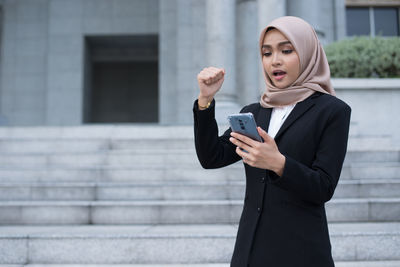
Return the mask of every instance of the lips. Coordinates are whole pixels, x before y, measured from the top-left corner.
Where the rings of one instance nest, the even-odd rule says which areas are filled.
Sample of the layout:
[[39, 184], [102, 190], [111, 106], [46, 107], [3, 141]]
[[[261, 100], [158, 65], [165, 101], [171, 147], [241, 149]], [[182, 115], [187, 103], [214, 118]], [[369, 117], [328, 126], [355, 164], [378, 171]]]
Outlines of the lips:
[[277, 79], [278, 81], [284, 78], [286, 74], [286, 72], [281, 70], [275, 70], [274, 72], [273, 70], [273, 75], [276, 81]]

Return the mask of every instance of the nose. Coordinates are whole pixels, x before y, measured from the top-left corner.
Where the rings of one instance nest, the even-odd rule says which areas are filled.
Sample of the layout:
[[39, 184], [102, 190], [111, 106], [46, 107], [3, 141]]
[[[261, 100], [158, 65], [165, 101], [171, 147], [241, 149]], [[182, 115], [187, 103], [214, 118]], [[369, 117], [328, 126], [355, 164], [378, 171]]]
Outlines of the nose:
[[275, 66], [280, 66], [282, 64], [281, 59], [280, 53], [273, 53], [272, 56], [272, 65]]

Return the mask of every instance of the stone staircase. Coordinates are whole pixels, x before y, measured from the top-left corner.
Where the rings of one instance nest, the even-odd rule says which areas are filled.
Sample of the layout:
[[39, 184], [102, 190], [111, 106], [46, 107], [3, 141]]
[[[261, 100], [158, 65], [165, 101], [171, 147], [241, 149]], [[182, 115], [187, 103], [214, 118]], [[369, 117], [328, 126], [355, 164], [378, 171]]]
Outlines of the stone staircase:
[[[195, 153], [192, 126], [109, 126], [0, 128], [0, 266], [74, 266], [84, 264], [88, 266], [175, 266], [228, 267], [234, 244], [244, 191], [244, 171], [241, 163], [219, 170], [203, 170], [198, 163]], [[326, 206], [334, 257], [338, 267], [400, 267], [400, 149], [392, 147], [389, 136], [365, 137], [352, 133], [342, 176], [334, 197]]]

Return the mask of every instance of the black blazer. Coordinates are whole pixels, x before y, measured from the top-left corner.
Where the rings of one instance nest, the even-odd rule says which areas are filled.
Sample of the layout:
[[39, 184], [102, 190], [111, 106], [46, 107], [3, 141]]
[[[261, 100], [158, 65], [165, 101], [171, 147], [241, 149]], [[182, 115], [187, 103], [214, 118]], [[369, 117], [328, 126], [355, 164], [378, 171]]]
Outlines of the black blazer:
[[[319, 93], [314, 94], [296, 105], [275, 137], [280, 152], [287, 158], [282, 177], [277, 176], [273, 171], [255, 168], [245, 164], [246, 182], [246, 192], [235, 245], [231, 266], [236, 267], [256, 266], [265, 267], [329, 267], [334, 266], [331, 249], [324, 203], [331, 199], [339, 179], [347, 147], [351, 108], [344, 102], [330, 95]], [[235, 146], [229, 141], [230, 129], [218, 138], [218, 128], [214, 117], [215, 101], [208, 109], [199, 111], [196, 100], [194, 107], [194, 128], [196, 152], [201, 165], [205, 168], [217, 168], [229, 165], [241, 159], [235, 152]], [[267, 131], [272, 109], [262, 108], [258, 102], [244, 107], [241, 112], [253, 112], [257, 125]]]

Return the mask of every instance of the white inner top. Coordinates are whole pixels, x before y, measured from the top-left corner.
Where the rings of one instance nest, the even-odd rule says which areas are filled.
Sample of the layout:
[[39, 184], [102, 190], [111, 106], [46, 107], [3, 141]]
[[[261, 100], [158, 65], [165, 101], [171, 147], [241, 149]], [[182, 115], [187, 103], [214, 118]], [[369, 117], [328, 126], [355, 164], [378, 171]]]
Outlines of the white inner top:
[[294, 108], [296, 104], [291, 105], [277, 108], [273, 108], [271, 115], [271, 117], [268, 130], [268, 134], [274, 139], [276, 135], [286, 119]]

